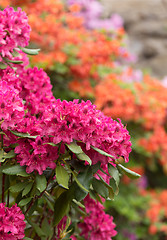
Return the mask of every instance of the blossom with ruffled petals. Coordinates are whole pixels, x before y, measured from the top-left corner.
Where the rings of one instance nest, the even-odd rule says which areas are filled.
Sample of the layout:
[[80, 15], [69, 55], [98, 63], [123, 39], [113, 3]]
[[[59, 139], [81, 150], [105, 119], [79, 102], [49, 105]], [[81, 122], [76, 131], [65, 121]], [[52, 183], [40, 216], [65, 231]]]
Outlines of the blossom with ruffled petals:
[[5, 207], [5, 203], [0, 203], [0, 239], [9, 240], [9, 239], [14, 240], [23, 239], [25, 235], [24, 236], [24, 231], [26, 224], [24, 221], [24, 217], [25, 218], [21, 211], [19, 207], [17, 207], [17, 204], [13, 205], [11, 208]]
[[87, 216], [81, 218], [81, 224], [80, 222], [79, 227], [81, 230], [81, 236], [84, 236], [85, 239], [94, 240], [100, 240], [104, 239], [107, 240], [111, 240], [117, 233], [115, 229], [114, 229], [116, 225], [113, 222], [113, 217], [109, 215], [104, 212], [104, 206], [98, 202], [97, 202], [89, 197], [88, 195], [84, 200], [84, 202], [86, 209]]

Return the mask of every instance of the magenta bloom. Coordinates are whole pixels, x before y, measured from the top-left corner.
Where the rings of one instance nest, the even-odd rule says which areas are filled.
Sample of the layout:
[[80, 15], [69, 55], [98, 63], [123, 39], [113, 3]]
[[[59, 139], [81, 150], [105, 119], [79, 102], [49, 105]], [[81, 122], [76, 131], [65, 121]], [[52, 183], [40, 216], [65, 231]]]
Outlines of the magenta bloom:
[[28, 45], [30, 36], [30, 27], [28, 24], [28, 19], [25, 12], [22, 11], [19, 7], [16, 12], [15, 12], [13, 8], [9, 7], [0, 12], [0, 51], [2, 55], [2, 57], [12, 57], [11, 53], [13, 52], [13, 49], [18, 47], [19, 46], [24, 47]]
[[7, 83], [6, 81], [0, 81], [0, 117], [1, 127], [4, 131], [5, 130], [8, 128], [14, 128], [15, 125], [21, 122], [21, 121], [24, 116], [24, 107], [22, 101], [18, 95], [17, 91], [8, 84]]
[[21, 211], [19, 207], [17, 207], [17, 204], [13, 205], [11, 208], [5, 207], [5, 203], [0, 203], [0, 239], [8, 240], [9, 239], [14, 240], [23, 239], [25, 235], [24, 236], [24, 231], [26, 224], [24, 221], [24, 217], [25, 218]]
[[107, 240], [111, 240], [117, 233], [115, 229], [114, 229], [116, 225], [113, 222], [113, 217], [109, 215], [104, 212], [104, 206], [98, 202], [97, 202], [89, 197], [88, 195], [84, 200], [84, 204], [86, 208], [87, 216], [81, 218], [81, 224], [80, 222], [79, 227], [81, 230], [81, 234], [85, 239], [90, 240], [100, 240], [104, 239]]
[[42, 135], [53, 135], [53, 142], [56, 144], [61, 142], [69, 143], [74, 140], [81, 141], [87, 145], [81, 145], [83, 149], [91, 158], [94, 164], [99, 161], [105, 164], [108, 162], [109, 158], [101, 155], [90, 148], [91, 145], [95, 147], [99, 148], [107, 152], [117, 158], [120, 156], [124, 156], [126, 162], [129, 160], [129, 153], [131, 152], [131, 148], [130, 135], [126, 129], [120, 121], [118, 122], [109, 117], [106, 117], [101, 111], [97, 110], [95, 105], [93, 105], [90, 101], [78, 103], [78, 99], [71, 102], [63, 101], [62, 102], [58, 99], [55, 104], [48, 107], [43, 114], [43, 122]]

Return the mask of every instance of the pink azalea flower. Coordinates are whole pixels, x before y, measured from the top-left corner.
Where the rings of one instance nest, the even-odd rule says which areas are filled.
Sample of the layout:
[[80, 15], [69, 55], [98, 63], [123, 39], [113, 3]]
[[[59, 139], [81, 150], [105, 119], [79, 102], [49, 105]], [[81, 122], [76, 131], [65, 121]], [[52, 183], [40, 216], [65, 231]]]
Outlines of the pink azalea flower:
[[84, 202], [86, 209], [87, 216], [85, 217], [81, 217], [81, 223], [78, 225], [81, 230], [81, 236], [88, 240], [102, 240], [100, 239], [111, 240], [117, 233], [115, 229], [114, 229], [116, 225], [113, 222], [113, 217], [109, 215], [104, 212], [104, 207], [101, 203], [97, 202], [89, 197], [89, 194], [84, 200]]
[[23, 239], [25, 235], [24, 236], [24, 231], [26, 224], [24, 221], [24, 217], [25, 218], [21, 211], [19, 207], [17, 207], [17, 204], [13, 205], [11, 208], [5, 207], [5, 203], [0, 203], [0, 239], [8, 240], [9, 239], [16, 240]]

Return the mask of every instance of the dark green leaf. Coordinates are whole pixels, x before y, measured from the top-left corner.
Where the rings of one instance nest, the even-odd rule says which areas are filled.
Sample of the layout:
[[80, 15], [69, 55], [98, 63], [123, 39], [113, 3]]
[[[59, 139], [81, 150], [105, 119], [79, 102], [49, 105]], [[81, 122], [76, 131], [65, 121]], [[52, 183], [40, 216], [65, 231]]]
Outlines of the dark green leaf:
[[56, 179], [59, 185], [67, 189], [68, 189], [69, 174], [68, 173], [64, 168], [64, 167], [60, 165], [58, 166], [57, 166], [55, 170], [56, 172]]
[[18, 183], [10, 187], [9, 190], [12, 192], [20, 192], [21, 191], [26, 187], [27, 183], [28, 182], [22, 182]]
[[47, 219], [48, 218], [44, 218], [43, 222], [42, 223], [42, 231], [47, 235], [45, 236], [49, 237], [53, 235], [53, 229], [51, 225], [49, 223]]
[[98, 201], [102, 204], [103, 204], [101, 197], [99, 196], [95, 190], [90, 190], [90, 192], [89, 193], [91, 198]]
[[31, 197], [23, 199], [17, 204], [21, 207], [22, 206], [28, 205], [27, 204], [31, 201], [32, 197]]
[[82, 148], [79, 146], [74, 142], [73, 142], [69, 144], [66, 144], [66, 145], [72, 152], [76, 154], [80, 154], [83, 153]]
[[69, 205], [72, 199], [71, 199], [69, 195], [69, 191], [64, 191], [66, 192], [63, 192], [57, 200], [56, 200], [54, 208], [54, 215], [53, 222], [53, 226], [57, 225], [61, 220], [67, 213], [69, 208]]
[[46, 197], [46, 195], [44, 195], [45, 200], [49, 208], [53, 211], [54, 211], [53, 201], [52, 203], [49, 199], [49, 198]]
[[97, 148], [93, 146], [90, 147], [102, 155], [109, 157], [111, 157], [112, 159], [116, 159], [111, 155], [109, 154], [104, 151]]
[[86, 167], [84, 163], [85, 162], [82, 162], [77, 159], [78, 160], [72, 159], [71, 164], [72, 167], [79, 172], [81, 172], [85, 171]]
[[77, 178], [76, 174], [70, 169], [68, 165], [65, 166], [67, 166], [69, 170], [72, 174], [74, 178], [74, 179], [80, 188], [85, 191], [88, 192], [88, 190], [81, 184]]
[[80, 172], [77, 177], [77, 178], [82, 185], [83, 186], [88, 190], [92, 181], [93, 177], [93, 175], [91, 167], [87, 167], [85, 171], [84, 172]]
[[28, 194], [30, 192], [33, 185], [33, 183], [31, 182], [29, 183], [28, 183], [26, 187], [24, 189], [22, 193], [22, 196], [24, 196]]
[[47, 185], [47, 183], [46, 179], [44, 175], [37, 175], [36, 178], [36, 188], [41, 192], [42, 192], [46, 189]]
[[119, 183], [120, 181], [119, 172], [116, 167], [115, 168], [112, 164], [108, 163], [108, 171], [110, 175], [111, 175], [115, 182], [117, 188], [116, 195], [119, 191]]
[[109, 192], [107, 187], [99, 180], [95, 178], [93, 178], [92, 185], [94, 190], [99, 194], [106, 199], [109, 195]]
[[26, 177], [30, 175], [28, 174], [27, 174], [24, 167], [19, 165], [14, 165], [12, 166], [8, 165], [10, 166], [5, 166], [2, 171], [4, 173], [8, 175], [14, 175]]
[[39, 53], [40, 49], [30, 49], [22, 47], [19, 48], [25, 53], [31, 55], [37, 55]]
[[97, 174], [104, 185], [108, 188], [109, 194], [110, 199], [114, 199], [114, 192], [112, 187], [104, 181], [104, 179], [98, 174]]
[[83, 190], [87, 192], [89, 191], [79, 182], [79, 181], [76, 176], [74, 172], [72, 172], [74, 179], [79, 187]]
[[102, 163], [98, 162], [96, 164], [91, 166], [91, 168], [94, 175], [99, 169], [101, 164]]
[[140, 177], [141, 177], [141, 175], [137, 173], [136, 173], [133, 171], [127, 168], [120, 164], [117, 164], [118, 168], [125, 174], [130, 178], [132, 179], [136, 179]]
[[29, 220], [31, 219], [27, 219], [28, 222], [33, 228], [39, 237], [41, 237], [41, 238], [45, 236], [46, 238], [46, 235], [39, 226], [35, 223], [31, 221]]

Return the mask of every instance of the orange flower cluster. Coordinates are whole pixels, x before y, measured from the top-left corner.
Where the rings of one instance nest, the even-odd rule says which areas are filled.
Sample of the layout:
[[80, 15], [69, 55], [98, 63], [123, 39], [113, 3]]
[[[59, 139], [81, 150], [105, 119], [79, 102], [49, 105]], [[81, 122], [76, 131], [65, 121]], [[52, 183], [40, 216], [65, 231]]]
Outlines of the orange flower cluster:
[[146, 215], [149, 219], [151, 224], [149, 228], [149, 233], [153, 235], [154, 235], [158, 232], [163, 232], [166, 237], [165, 239], [167, 239], [167, 190], [164, 190], [159, 193], [157, 193], [153, 191], [149, 194], [151, 195], [150, 207], [146, 213]]
[[[83, 19], [78, 16], [74, 16], [73, 12], [79, 11], [79, 7], [75, 4], [67, 9], [60, 0], [37, 0], [34, 2], [28, 1], [24, 8], [28, 15], [30, 25], [32, 29], [31, 36], [31, 42], [41, 48], [41, 53], [37, 56], [33, 57], [32, 62], [33, 65], [37, 65], [46, 69], [57, 71], [56, 69], [62, 67], [59, 65], [55, 65], [58, 63], [63, 64], [67, 67], [64, 73], [70, 73], [74, 80], [77, 79], [83, 81], [85, 78], [96, 82], [99, 78], [99, 74], [97, 72], [99, 65], [111, 67], [114, 60], [125, 59], [129, 58], [129, 53], [122, 47], [125, 34], [124, 29], [119, 29], [113, 32], [87, 30], [83, 25]], [[69, 85], [75, 87], [75, 83]]]
[[150, 153], [151, 158], [157, 157], [159, 162], [162, 166], [165, 174], [167, 175], [167, 134], [165, 130], [162, 126], [158, 126], [153, 132], [149, 138], [142, 138], [138, 141], [138, 145], [142, 146], [148, 153]]
[[148, 152], [151, 158], [155, 158], [155, 155], [162, 166], [165, 174], [167, 174], [167, 134], [165, 128], [166, 128], [167, 112], [167, 88], [162, 85], [158, 80], [154, 79], [147, 75], [143, 77], [142, 82], [131, 82], [129, 83], [122, 80], [122, 74], [110, 74], [104, 81], [98, 84], [95, 88], [95, 103], [99, 109], [103, 111], [105, 115], [111, 116], [114, 118], [118, 118], [118, 117], [127, 122], [132, 122], [141, 126], [142, 130], [145, 136], [137, 141], [138, 146], [142, 146], [145, 151]]
[[102, 109], [105, 114], [114, 118], [119, 117], [127, 121], [134, 121], [141, 124], [146, 130], [154, 129], [158, 126], [162, 126], [166, 120], [167, 96], [167, 89], [161, 85], [161, 83], [147, 75], [144, 77], [142, 82], [127, 83], [121, 80], [121, 76], [117, 74], [111, 74], [102, 82], [96, 86], [95, 91], [95, 103], [99, 109]]

